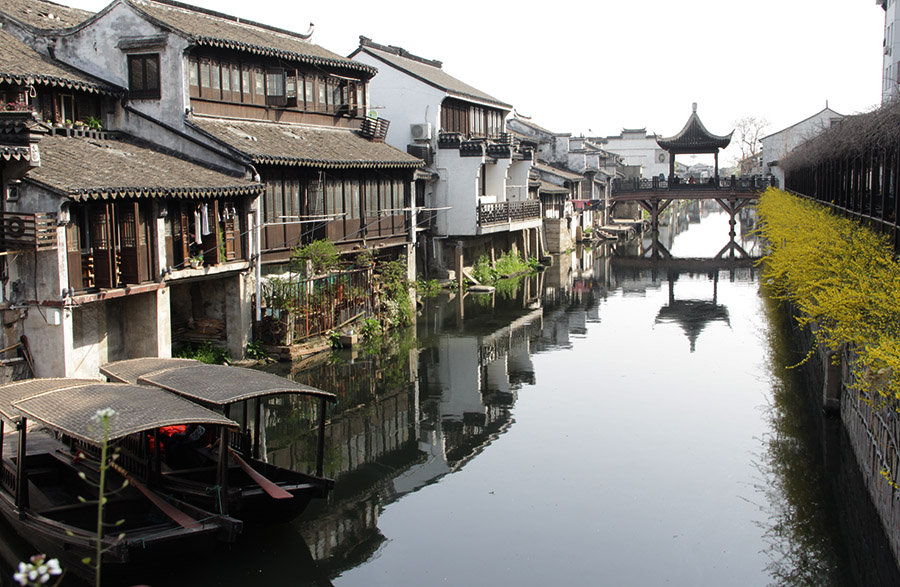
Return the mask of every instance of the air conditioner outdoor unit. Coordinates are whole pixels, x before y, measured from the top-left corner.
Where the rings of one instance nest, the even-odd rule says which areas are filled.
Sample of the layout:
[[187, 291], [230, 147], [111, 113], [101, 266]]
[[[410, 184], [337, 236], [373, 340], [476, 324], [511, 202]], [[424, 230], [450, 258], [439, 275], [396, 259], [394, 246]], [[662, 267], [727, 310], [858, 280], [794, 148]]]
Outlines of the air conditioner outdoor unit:
[[418, 123], [416, 124], [410, 124], [410, 130], [412, 139], [417, 140], [430, 140], [432, 137], [432, 129], [430, 123]]

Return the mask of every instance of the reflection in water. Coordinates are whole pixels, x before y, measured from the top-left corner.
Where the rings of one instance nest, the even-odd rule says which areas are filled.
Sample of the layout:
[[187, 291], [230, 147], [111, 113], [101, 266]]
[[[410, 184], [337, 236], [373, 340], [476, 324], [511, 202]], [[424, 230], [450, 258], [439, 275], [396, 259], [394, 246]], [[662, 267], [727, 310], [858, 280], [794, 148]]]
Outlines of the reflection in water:
[[[337, 392], [341, 401], [329, 412], [327, 472], [338, 480], [328, 503], [311, 506], [301, 519], [270, 534], [253, 533], [253, 550], [239, 545], [239, 555], [225, 557], [212, 573], [220, 584], [280, 584], [339, 585], [510, 584], [854, 584], [887, 572], [859, 573], [866, 550], [847, 554], [832, 513], [840, 508], [822, 492], [822, 478], [834, 478], [845, 487], [852, 475], [823, 473], [815, 454], [822, 437], [803, 420], [816, 411], [797, 401], [799, 385], [790, 379], [779, 325], [766, 326], [767, 315], [757, 295], [757, 271], [748, 259], [714, 259], [728, 216], [697, 206], [678, 212], [660, 234], [672, 258], [646, 258], [636, 243], [613, 243], [560, 256], [544, 273], [524, 279], [502, 295], [448, 295], [424, 301], [415, 331], [394, 338], [387, 349], [375, 354], [359, 351], [334, 353], [298, 368], [278, 366], [287, 377]], [[280, 413], [266, 425], [269, 459], [302, 467], [309, 462], [302, 423], [292, 427], [291, 415]], [[740, 242], [745, 251], [757, 251], [749, 235]], [[185, 570], [182, 579], [211, 579]]]

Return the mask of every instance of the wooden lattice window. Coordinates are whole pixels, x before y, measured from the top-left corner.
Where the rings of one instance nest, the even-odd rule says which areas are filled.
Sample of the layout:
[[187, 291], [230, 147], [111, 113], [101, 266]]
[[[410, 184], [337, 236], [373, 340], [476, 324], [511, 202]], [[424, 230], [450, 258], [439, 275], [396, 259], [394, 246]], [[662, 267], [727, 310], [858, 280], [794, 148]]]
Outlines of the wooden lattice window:
[[160, 60], [158, 52], [153, 54], [128, 55], [129, 83], [129, 93], [132, 98], [149, 99], [160, 99]]

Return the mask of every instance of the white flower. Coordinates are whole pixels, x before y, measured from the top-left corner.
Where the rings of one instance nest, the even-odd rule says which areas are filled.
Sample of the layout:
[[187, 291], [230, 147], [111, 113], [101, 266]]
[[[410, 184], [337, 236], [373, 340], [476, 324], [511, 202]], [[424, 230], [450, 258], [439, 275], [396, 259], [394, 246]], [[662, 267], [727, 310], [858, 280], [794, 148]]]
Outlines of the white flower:
[[117, 413], [114, 409], [107, 407], [108, 408], [99, 409], [91, 419], [96, 423], [101, 423], [110, 420], [115, 417]]
[[13, 579], [21, 586], [40, 584], [45, 584], [49, 582], [52, 576], [57, 576], [62, 574], [62, 570], [57, 559], [46, 560], [46, 555], [40, 554], [31, 557], [29, 563], [21, 562], [18, 565], [18, 572], [13, 575]]

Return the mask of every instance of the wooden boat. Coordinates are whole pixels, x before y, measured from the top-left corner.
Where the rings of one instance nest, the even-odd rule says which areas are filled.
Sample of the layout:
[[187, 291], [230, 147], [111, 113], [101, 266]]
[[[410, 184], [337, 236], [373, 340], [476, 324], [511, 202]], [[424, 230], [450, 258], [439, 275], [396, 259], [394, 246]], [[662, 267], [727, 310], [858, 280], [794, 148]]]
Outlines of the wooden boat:
[[[179, 467], [165, 462], [157, 463], [156, 474], [147, 482], [197, 505], [247, 521], [286, 522], [301, 514], [313, 498], [326, 498], [334, 484], [333, 480], [323, 476], [326, 406], [338, 398], [333, 394], [268, 373], [239, 367], [205, 364], [198, 361], [183, 359], [140, 358], [114, 362], [100, 368], [111, 381], [154, 386], [172, 392], [206, 407], [221, 410], [227, 418], [241, 407], [244, 428], [215, 447], [219, 454], [215, 460], [220, 465], [227, 461], [227, 472], [217, 471], [213, 466], [213, 453], [206, 448], [207, 466]], [[317, 401], [318, 421], [315, 474], [296, 471], [267, 462], [261, 428], [261, 406], [265, 399], [284, 394], [307, 397]], [[253, 430], [249, 418], [251, 401], [253, 405]]]
[[[60, 437], [94, 452], [99, 452], [98, 432], [92, 418], [100, 409], [111, 408], [118, 413], [111, 420], [109, 434], [110, 447], [130, 436], [139, 435], [175, 423], [199, 423], [212, 429], [236, 427], [235, 421], [172, 394], [151, 387], [69, 379], [35, 379], [0, 386], [0, 433], [4, 422], [14, 425], [19, 435], [15, 454], [0, 456], [0, 512], [16, 532], [40, 552], [59, 559], [66, 570], [87, 579], [93, 579], [94, 568], [82, 560], [95, 557], [99, 468], [88, 459], [73, 459]], [[233, 542], [241, 531], [241, 522], [177, 500], [164, 499], [135, 480], [119, 492], [123, 478], [109, 470], [104, 519], [111, 522], [124, 521], [103, 536], [102, 576], [132, 574], [141, 567], [178, 558], [196, 557], [212, 551], [220, 542]], [[52, 435], [29, 432], [28, 420], [39, 422]]]

